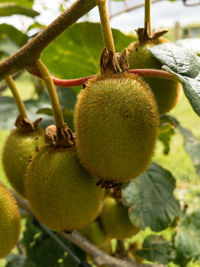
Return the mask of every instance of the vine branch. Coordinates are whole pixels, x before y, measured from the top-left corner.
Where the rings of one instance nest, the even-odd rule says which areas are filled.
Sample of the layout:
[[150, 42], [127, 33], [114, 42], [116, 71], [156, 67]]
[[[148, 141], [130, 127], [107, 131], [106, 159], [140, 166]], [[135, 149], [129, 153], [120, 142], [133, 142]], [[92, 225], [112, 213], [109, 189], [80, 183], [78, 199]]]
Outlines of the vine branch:
[[0, 64], [0, 80], [20, 70], [28, 68], [33, 66], [34, 62], [39, 58], [42, 51], [57, 37], [80, 18], [89, 12], [93, 8], [96, 6], [96, 0], [76, 0], [72, 6], [70, 7], [41, 32], [39, 34], [26, 44], [14, 54], [5, 60]]

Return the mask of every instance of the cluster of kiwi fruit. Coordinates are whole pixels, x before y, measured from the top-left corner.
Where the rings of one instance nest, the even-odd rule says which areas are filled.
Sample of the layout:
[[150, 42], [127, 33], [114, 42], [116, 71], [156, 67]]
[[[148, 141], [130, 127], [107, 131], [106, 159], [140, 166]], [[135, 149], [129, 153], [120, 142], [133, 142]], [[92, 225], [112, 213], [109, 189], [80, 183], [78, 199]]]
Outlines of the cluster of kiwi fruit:
[[[114, 187], [137, 177], [146, 170], [151, 161], [156, 141], [160, 115], [170, 110], [176, 104], [182, 88], [178, 82], [151, 78], [143, 78], [129, 73], [124, 69], [120, 70], [114, 52], [105, 49], [101, 59], [101, 73], [87, 82], [85, 87], [81, 92], [76, 103], [74, 120], [75, 128], [75, 138], [69, 128], [60, 129], [54, 126], [49, 126], [45, 132], [38, 126], [38, 122], [32, 124], [22, 118], [18, 117], [17, 128], [11, 132], [5, 144], [2, 157], [4, 169], [10, 183], [21, 196], [28, 199], [32, 211], [38, 220], [47, 225], [50, 229], [58, 231], [72, 231], [76, 229], [80, 229], [89, 224], [88, 229], [83, 230], [84, 234], [99, 247], [103, 248], [107, 240], [107, 236], [111, 238], [116, 238], [120, 240], [133, 235], [140, 231], [140, 228], [133, 226], [128, 217], [128, 211], [118, 199], [108, 197], [103, 201], [105, 191], [103, 188]], [[161, 64], [154, 59], [147, 48], [154, 44], [148, 42], [130, 44], [128, 57], [130, 68], [152, 68], [161, 69]], [[11, 202], [14, 210], [13, 229], [10, 248], [16, 243], [19, 230], [19, 217], [16, 206]], [[104, 232], [100, 231], [100, 226], [94, 220], [99, 215]], [[0, 251], [6, 254], [1, 247], [3, 237], [0, 241]], [[164, 42], [160, 38], [157, 42]], [[8, 193], [6, 197], [11, 198]], [[9, 221], [10, 213], [7, 217]], [[95, 234], [98, 238], [94, 239]]]

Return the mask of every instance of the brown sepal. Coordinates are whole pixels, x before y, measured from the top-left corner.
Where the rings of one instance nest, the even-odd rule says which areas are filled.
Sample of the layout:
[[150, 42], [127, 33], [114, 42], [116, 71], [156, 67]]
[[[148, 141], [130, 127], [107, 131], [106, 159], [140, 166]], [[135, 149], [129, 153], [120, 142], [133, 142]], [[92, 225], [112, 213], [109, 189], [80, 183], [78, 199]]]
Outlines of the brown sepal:
[[120, 68], [115, 53], [111, 50], [106, 49], [108, 48], [104, 48], [104, 49], [101, 56], [100, 60], [100, 64], [101, 74], [106, 75], [112, 73], [114, 73], [115, 74], [120, 72]]
[[73, 134], [71, 130], [67, 125], [68, 124], [64, 124], [64, 127], [60, 128], [62, 127], [57, 128], [55, 125], [51, 125], [46, 128], [45, 133], [45, 141], [52, 146], [57, 147], [71, 147], [75, 145], [75, 142]]
[[117, 60], [122, 71], [125, 71], [129, 69], [128, 53], [128, 50], [127, 49], [123, 49], [121, 53], [117, 52], [119, 53], [116, 53]]
[[136, 32], [138, 36], [139, 44], [154, 43], [162, 36], [166, 33], [169, 31], [166, 29], [159, 30], [154, 32], [154, 33], [150, 34], [152, 35], [150, 36], [147, 30], [147, 24], [145, 28], [138, 28], [136, 31]]
[[23, 116], [19, 115], [16, 120], [15, 122], [15, 126], [20, 130], [25, 131], [35, 131], [37, 129], [38, 125], [38, 123], [43, 119], [41, 118], [36, 119], [34, 122], [30, 122], [32, 121], [28, 120], [28, 118], [24, 118]]

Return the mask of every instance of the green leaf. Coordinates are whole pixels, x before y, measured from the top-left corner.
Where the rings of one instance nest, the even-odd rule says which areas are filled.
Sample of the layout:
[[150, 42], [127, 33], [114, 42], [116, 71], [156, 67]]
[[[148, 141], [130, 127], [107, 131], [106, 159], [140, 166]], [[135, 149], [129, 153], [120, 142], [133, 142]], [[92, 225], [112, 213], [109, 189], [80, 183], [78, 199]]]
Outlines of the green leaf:
[[[61, 78], [74, 78], [86, 76], [99, 73], [100, 57], [104, 47], [103, 42], [100, 24], [94, 23], [85, 22], [75, 24], [66, 31], [61, 35], [44, 50], [42, 54], [42, 59], [54, 76]], [[112, 29], [115, 42], [116, 51], [121, 51], [125, 47], [135, 40], [134, 38], [126, 35], [122, 33], [118, 30]]]
[[10, 16], [15, 14], [24, 15], [32, 18], [39, 15], [40, 14], [36, 11], [30, 8], [25, 7], [11, 3], [3, 3], [5, 4], [0, 4], [0, 16]]
[[136, 254], [149, 261], [163, 263], [161, 264], [166, 264], [175, 259], [175, 252], [174, 250], [171, 242], [166, 240], [161, 236], [155, 235], [148, 235], [144, 240], [142, 245], [142, 249], [136, 252]]
[[200, 245], [200, 211], [197, 211], [187, 216], [186, 216], [181, 224], [178, 228], [173, 240], [175, 249], [177, 253], [177, 257], [175, 263], [178, 263], [180, 267], [181, 266], [186, 266], [186, 264], [192, 260], [194, 261], [198, 259], [200, 256], [199, 243]]
[[28, 40], [28, 36], [26, 35], [22, 32], [17, 29], [13, 26], [5, 23], [1, 24], [0, 25], [0, 31], [1, 35], [3, 34], [9, 37], [10, 39], [11, 40], [20, 47], [25, 44]]
[[[0, 119], [1, 123], [0, 125], [0, 129], [6, 129], [4, 128], [12, 129], [14, 128], [14, 124], [16, 119], [18, 115], [18, 110], [13, 98], [11, 97], [0, 97]], [[36, 115], [36, 111], [40, 108], [45, 104], [43, 101], [31, 100], [29, 100], [24, 102], [27, 110], [28, 116], [28, 118], [32, 121], [39, 117], [37, 116]]]
[[145, 173], [144, 173], [136, 179], [132, 180], [128, 185], [124, 187], [122, 191], [122, 195], [124, 203], [129, 209], [129, 217], [133, 225], [142, 227], [144, 229], [149, 226], [153, 231], [160, 231], [168, 227], [174, 220], [174, 219], [180, 215], [180, 208], [178, 202], [173, 195], [173, 192], [175, 188], [175, 180], [171, 173], [157, 164], [153, 162]]
[[200, 142], [193, 134], [190, 130], [183, 127], [179, 124], [177, 127], [179, 131], [182, 135], [184, 139], [184, 146], [185, 150], [188, 154], [190, 157], [198, 175], [200, 176]]
[[175, 73], [172, 71], [167, 67], [164, 68], [164, 69], [169, 72], [177, 76], [177, 77], [182, 84], [184, 92], [190, 103], [193, 109], [197, 114], [199, 117], [200, 115], [200, 75], [198, 75], [195, 79], [193, 78], [185, 77]]
[[169, 120], [164, 116], [163, 115], [160, 119], [160, 121], [161, 125], [159, 126], [158, 135], [158, 139], [162, 142], [164, 147], [163, 152], [166, 156], [169, 153], [170, 149], [170, 144], [172, 136], [175, 134], [174, 126], [170, 120]]
[[15, 44], [17, 43], [15, 43], [8, 38], [4, 38], [0, 40], [0, 52], [4, 54], [6, 56], [8, 56], [14, 53], [19, 49], [18, 45]]
[[150, 50], [155, 57], [164, 65], [163, 69], [175, 75], [179, 80], [182, 84], [184, 92], [195, 112], [200, 116], [200, 59], [198, 56], [187, 49], [184, 49], [174, 45], [166, 43], [164, 44], [152, 47]]
[[26, 258], [24, 255], [18, 254], [11, 254], [6, 257], [7, 262], [5, 266], [6, 267], [24, 267], [25, 262]]
[[15, 4], [31, 8], [33, 6], [34, 0], [1, 0], [1, 3], [15, 3]]
[[[73, 111], [66, 109], [62, 109], [62, 113], [64, 118], [64, 120], [72, 131], [74, 130], [73, 119]], [[52, 108], [42, 108], [37, 111], [37, 114], [45, 114], [49, 116], [51, 116], [52, 122], [53, 120], [53, 112]]]
[[169, 43], [165, 43], [165, 44], [155, 46], [149, 49], [155, 58], [159, 61], [164, 65], [165, 65], [171, 70], [177, 74], [179, 74], [182, 76], [191, 77], [189, 78], [194, 78], [198, 76], [200, 72], [200, 59], [198, 56], [187, 49], [181, 48]]

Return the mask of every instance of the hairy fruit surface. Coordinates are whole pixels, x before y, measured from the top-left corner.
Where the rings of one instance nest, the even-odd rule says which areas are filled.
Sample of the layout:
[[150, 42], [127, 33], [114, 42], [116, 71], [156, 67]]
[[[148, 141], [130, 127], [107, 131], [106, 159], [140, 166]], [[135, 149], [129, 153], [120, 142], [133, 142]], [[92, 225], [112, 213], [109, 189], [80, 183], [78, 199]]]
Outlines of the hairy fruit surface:
[[111, 197], [109, 197], [105, 199], [103, 207], [100, 215], [102, 224], [105, 231], [110, 237], [115, 238], [120, 240], [126, 238], [130, 237], [136, 234], [141, 230], [139, 227], [135, 227], [130, 221], [128, 215], [128, 210], [124, 205], [123, 207], [122, 203], [115, 199]]
[[19, 239], [20, 229], [20, 217], [17, 205], [15, 200], [12, 195], [6, 187], [1, 183], [0, 184], [0, 258], [3, 258], [8, 255], [17, 243], [18, 239]]
[[57, 231], [69, 230], [70, 231], [81, 228], [95, 219], [99, 212], [104, 194], [104, 190], [96, 186], [97, 179], [89, 174], [80, 164], [77, 158], [76, 150], [75, 146], [68, 148], [57, 148], [49, 146], [44, 146], [35, 156], [28, 169], [26, 180], [26, 190], [32, 211], [36, 218], [50, 228]]
[[[163, 114], [171, 110], [177, 103], [180, 97], [182, 90], [182, 85], [178, 81], [174, 81], [165, 79], [144, 77], [144, 79], [150, 86], [155, 96], [159, 109], [159, 114]], [[147, 69], [145, 68], [153, 69], [162, 69], [162, 64], [154, 58], [150, 51], [146, 48], [153, 46], [153, 44], [149, 45], [140, 45], [136, 42], [129, 46], [129, 69]], [[158, 40], [156, 44], [166, 42], [163, 37], [160, 42]]]
[[157, 106], [152, 93], [149, 87], [139, 76], [124, 73], [109, 76], [105, 78], [101, 75], [94, 79], [89, 81], [85, 89], [80, 93], [75, 110], [75, 126], [77, 150], [80, 161], [88, 171], [106, 181], [124, 182], [136, 177], [146, 170], [151, 161], [157, 135], [158, 121], [158, 113]]
[[2, 156], [2, 159], [4, 170], [9, 181], [15, 190], [21, 195], [26, 198], [25, 186], [25, 182], [26, 172], [29, 162], [34, 153], [44, 144], [44, 132], [42, 128], [38, 127], [35, 131], [25, 131], [17, 129], [13, 130], [8, 137], [5, 143]]

